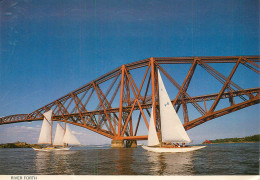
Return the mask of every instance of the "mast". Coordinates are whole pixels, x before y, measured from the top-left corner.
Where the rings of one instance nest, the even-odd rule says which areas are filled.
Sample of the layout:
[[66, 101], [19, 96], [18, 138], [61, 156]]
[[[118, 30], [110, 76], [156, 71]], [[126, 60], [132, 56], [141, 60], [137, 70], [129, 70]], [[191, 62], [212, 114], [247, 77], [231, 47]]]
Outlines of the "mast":
[[[156, 98], [155, 85], [156, 87], [155, 76], [156, 73], [155, 68], [156, 68], [155, 65], [154, 61], [155, 61], [153, 57], [151, 59], [150, 57], [151, 69], [151, 75], [152, 91], [152, 103], [154, 106], [154, 108], [152, 108], [152, 112], [151, 113], [153, 116], [154, 123], [155, 127], [155, 130], [158, 137], [158, 135], [156, 129], [156, 100], [155, 96]], [[160, 141], [160, 145], [161, 147], [161, 143]]]
[[66, 118], [65, 121], [65, 125], [64, 130], [66, 133]]
[[160, 147], [162, 147], [162, 139], [161, 126], [160, 111], [160, 101], [159, 90], [160, 86], [159, 88], [158, 77], [158, 73], [159, 69], [155, 67], [157, 69], [154, 71], [156, 74], [156, 82], [155, 80], [156, 86], [156, 94], [158, 98], [158, 105], [159, 109], [158, 107], [159, 114], [158, 112], [156, 117], [158, 117], [159, 122], [160, 126], [160, 130], [158, 131], [159, 135], [160, 139], [159, 137]]
[[[68, 119], [65, 119], [64, 134], [64, 137], [67, 129], [65, 128], [67, 127], [66, 120]], [[63, 143], [64, 148], [66, 145], [67, 147], [67, 143]]]
[[53, 146], [52, 135], [53, 137], [53, 124], [52, 115], [51, 118], [51, 146]]

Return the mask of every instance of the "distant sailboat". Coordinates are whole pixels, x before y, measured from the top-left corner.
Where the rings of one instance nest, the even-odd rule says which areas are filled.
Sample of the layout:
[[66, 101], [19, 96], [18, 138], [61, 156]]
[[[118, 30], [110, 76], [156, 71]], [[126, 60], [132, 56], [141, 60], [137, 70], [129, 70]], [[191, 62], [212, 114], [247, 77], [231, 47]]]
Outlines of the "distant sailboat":
[[38, 142], [38, 144], [41, 144], [50, 145], [50, 146], [43, 148], [33, 148], [34, 150], [39, 151], [43, 151], [62, 150], [68, 150], [72, 147], [68, 147], [68, 145], [80, 145], [80, 143], [77, 139], [72, 133], [68, 125], [66, 125], [66, 131], [58, 122], [57, 124], [56, 131], [53, 143], [52, 140], [52, 128], [53, 124], [52, 119], [52, 110], [48, 110], [50, 111], [44, 113], [44, 118]]
[[[158, 137], [154, 121], [153, 113], [152, 113], [151, 114], [149, 127], [148, 138], [148, 146], [141, 146], [145, 149], [149, 151], [158, 152], [185, 152], [197, 150], [206, 147], [204, 146], [196, 146], [178, 147], [163, 145], [164, 142], [179, 143], [190, 143], [191, 141], [182, 124], [171, 102], [169, 97], [162, 80], [159, 70], [158, 71], [158, 75], [159, 97], [159, 103], [161, 123], [161, 145]], [[153, 104], [151, 113], [153, 112], [154, 104]]]

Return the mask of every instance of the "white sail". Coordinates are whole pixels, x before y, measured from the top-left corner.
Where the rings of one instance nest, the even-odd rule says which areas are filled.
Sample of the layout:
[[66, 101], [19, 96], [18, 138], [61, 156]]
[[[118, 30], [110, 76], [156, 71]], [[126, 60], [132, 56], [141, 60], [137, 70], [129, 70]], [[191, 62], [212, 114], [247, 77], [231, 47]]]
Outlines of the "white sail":
[[49, 121], [51, 124], [52, 118], [51, 120], [52, 116], [52, 109], [51, 109], [43, 114], [44, 118], [45, 119]]
[[157, 135], [156, 128], [154, 122], [153, 112], [154, 104], [152, 107], [151, 113], [149, 126], [148, 139], [148, 146], [154, 146], [159, 144], [158, 136]]
[[66, 131], [63, 139], [63, 143], [69, 144], [72, 145], [80, 145], [80, 143], [77, 139], [72, 133], [68, 125], [66, 125]]
[[186, 132], [174, 108], [171, 102], [164, 85], [159, 71], [158, 69], [159, 94], [160, 112], [161, 121], [161, 125], [162, 141], [165, 142], [172, 142], [181, 143], [183, 142], [187, 143], [191, 142], [191, 141]]
[[41, 129], [40, 135], [39, 137], [38, 144], [51, 144], [51, 124], [44, 118]]
[[40, 135], [39, 137], [38, 144], [51, 144], [51, 131], [52, 129], [51, 124], [52, 110], [48, 110], [50, 111], [44, 113], [43, 115], [44, 117], [41, 129]]
[[64, 145], [63, 140], [65, 131], [64, 130], [62, 126], [58, 123], [57, 124], [56, 131], [54, 140], [53, 145], [58, 146], [62, 146]]

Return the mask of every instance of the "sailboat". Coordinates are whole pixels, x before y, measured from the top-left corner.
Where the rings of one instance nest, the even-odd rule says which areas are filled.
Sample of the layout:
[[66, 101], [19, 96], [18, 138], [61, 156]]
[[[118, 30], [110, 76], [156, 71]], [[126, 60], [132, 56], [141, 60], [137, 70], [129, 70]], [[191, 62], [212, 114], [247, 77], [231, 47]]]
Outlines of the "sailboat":
[[52, 110], [48, 110], [50, 111], [44, 113], [43, 115], [44, 117], [38, 142], [38, 144], [44, 145], [51, 145], [43, 148], [32, 148], [36, 151], [47, 151], [66, 150], [70, 150], [71, 147], [68, 146], [68, 144], [71, 145], [80, 145], [80, 143], [77, 139], [72, 133], [68, 125], [66, 123], [66, 129], [64, 129], [58, 122], [57, 124], [56, 131], [54, 139], [54, 141], [52, 141], [52, 129], [53, 125], [52, 116]]
[[[158, 75], [159, 97], [159, 106], [160, 110], [161, 128], [161, 142], [160, 142], [156, 131], [156, 127], [154, 123], [154, 118], [152, 113], [151, 114], [150, 119], [148, 137], [148, 146], [141, 146], [146, 150], [156, 152], [185, 152], [197, 150], [205, 147], [207, 146], [186, 146], [180, 147], [178, 144], [181, 143], [190, 143], [191, 141], [182, 124], [173, 106], [166, 90], [159, 71], [158, 69]], [[171, 146], [167, 145], [163, 145], [168, 142], [175, 143], [177, 144], [176, 146], [172, 145]], [[154, 107], [154, 103], [152, 107], [152, 112], [153, 112]]]

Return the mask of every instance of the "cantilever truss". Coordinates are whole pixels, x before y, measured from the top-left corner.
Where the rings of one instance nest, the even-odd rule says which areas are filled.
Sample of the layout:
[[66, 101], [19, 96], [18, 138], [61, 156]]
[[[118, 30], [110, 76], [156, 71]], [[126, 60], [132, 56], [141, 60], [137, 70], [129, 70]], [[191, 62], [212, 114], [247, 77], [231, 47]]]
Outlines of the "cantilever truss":
[[[81, 87], [58, 99], [28, 114], [20, 114], [8, 116], [0, 118], [0, 125], [4, 124], [38, 120], [42, 120], [44, 112], [53, 109], [53, 117], [55, 121], [62, 121], [83, 127], [112, 139], [121, 139], [136, 140], [147, 139], [147, 135], [138, 135], [140, 123], [143, 123], [143, 127], [149, 128], [149, 118], [151, 113], [154, 113], [155, 121], [158, 133], [160, 130], [160, 113], [158, 107], [158, 96], [157, 69], [159, 69], [164, 77], [174, 87], [176, 92], [174, 97], [172, 97], [172, 103], [178, 113], [182, 115], [185, 129], [187, 130], [213, 119], [255, 104], [259, 104], [259, 100], [260, 87], [253, 87], [249, 89], [243, 89], [231, 80], [237, 70], [239, 65], [246, 67], [257, 75], [260, 73], [258, 64], [260, 60], [260, 56], [233, 56], [231, 57], [173, 57], [151, 58], [124, 65], [104, 75]], [[195, 96], [190, 96], [188, 89], [195, 72], [202, 70], [221, 84], [217, 92], [205, 95]], [[178, 66], [181, 64], [187, 64], [189, 69], [184, 79], [180, 85], [175, 79], [179, 75], [166, 69], [168, 65]], [[221, 64], [219, 65], [233, 64], [232, 69], [228, 76], [225, 76], [208, 64]], [[219, 102], [224, 99], [228, 99], [226, 106], [217, 108]], [[194, 111], [200, 115], [192, 119], [189, 114]], [[150, 112], [152, 104], [157, 104], [153, 112]], [[137, 70], [142, 68], [142, 72]], [[235, 100], [237, 97], [239, 101]]]

